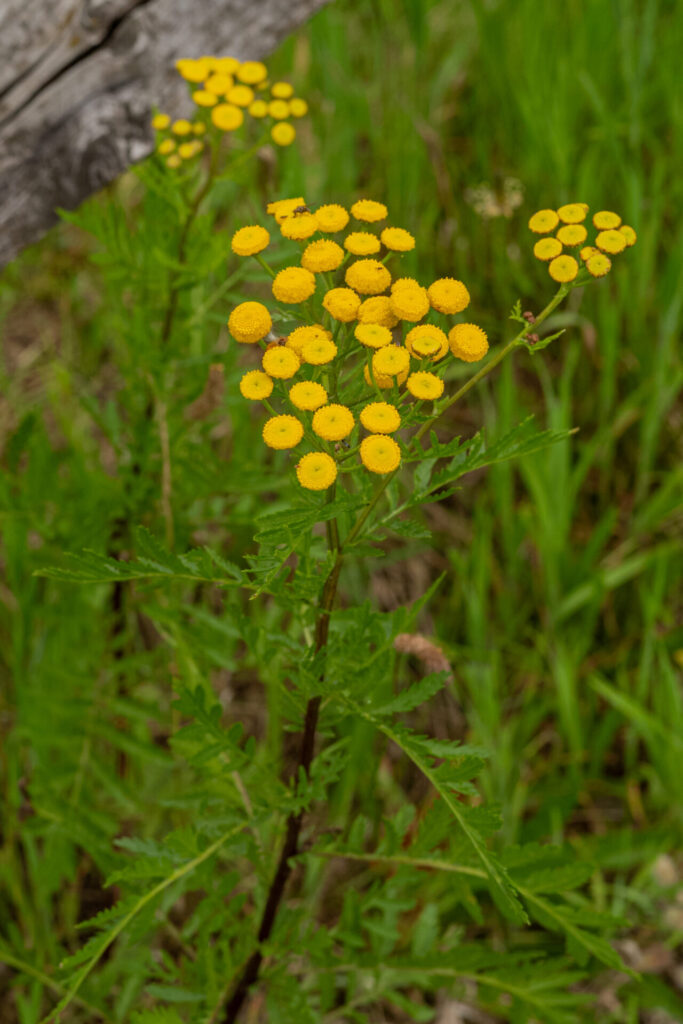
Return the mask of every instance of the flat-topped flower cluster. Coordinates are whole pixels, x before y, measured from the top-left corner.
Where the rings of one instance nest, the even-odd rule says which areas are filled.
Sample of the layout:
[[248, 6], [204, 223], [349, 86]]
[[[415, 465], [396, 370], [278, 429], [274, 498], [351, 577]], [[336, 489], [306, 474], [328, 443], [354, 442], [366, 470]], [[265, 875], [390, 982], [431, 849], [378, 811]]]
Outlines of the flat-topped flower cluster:
[[[339, 473], [362, 468], [377, 474], [391, 473], [401, 464], [402, 448], [392, 434], [419, 421], [421, 403], [439, 400], [444, 392], [445, 356], [475, 363], [489, 351], [486, 333], [476, 324], [448, 321], [468, 308], [471, 296], [462, 280], [444, 277], [424, 287], [414, 278], [395, 275], [390, 267], [403, 254], [415, 248], [415, 237], [402, 227], [386, 225], [388, 208], [379, 202], [362, 198], [348, 209], [329, 203], [312, 212], [301, 197], [269, 203], [268, 213], [273, 215], [284, 238], [301, 243], [300, 261], [273, 273], [262, 255], [270, 243], [270, 232], [260, 224], [242, 227], [232, 237], [232, 250], [240, 256], [253, 256], [271, 273], [275, 312], [259, 301], [243, 302], [232, 311], [227, 325], [235, 341], [263, 346], [261, 368], [248, 371], [239, 383], [244, 398], [263, 401], [271, 415], [263, 429], [263, 441], [274, 449], [291, 449], [303, 444], [308, 448], [296, 466], [298, 480], [305, 489], [321, 490], [333, 485]], [[274, 333], [273, 320], [296, 325]], [[275, 394], [281, 409], [273, 409], [270, 399]], [[357, 452], [361, 462], [350, 462]]]
[[[620, 214], [603, 210], [594, 214], [592, 220], [595, 236], [592, 242], [588, 242], [588, 229], [585, 223], [590, 207], [584, 203], [569, 203], [556, 209], [541, 209], [530, 218], [528, 225], [533, 233], [546, 236], [538, 240], [534, 246], [534, 254], [537, 259], [547, 262], [550, 276], [559, 283], [569, 283], [577, 279], [583, 267], [593, 278], [602, 277], [609, 273], [612, 265], [610, 257], [635, 244], [637, 235], [633, 228], [623, 223]], [[579, 250], [579, 260], [565, 249]]]
[[200, 153], [204, 145], [202, 137], [208, 132], [215, 134], [237, 131], [245, 122], [247, 116], [270, 126], [270, 138], [279, 146], [291, 145], [297, 135], [291, 120], [304, 117], [309, 109], [306, 101], [294, 95], [293, 85], [285, 81], [270, 82], [266, 65], [259, 61], [241, 61], [231, 56], [217, 57], [204, 56], [196, 59], [185, 58], [176, 61], [176, 69], [189, 86], [191, 97], [197, 108], [196, 116], [191, 120], [184, 118], [173, 120], [167, 113], [157, 113], [151, 121], [157, 133], [157, 151], [173, 169]]

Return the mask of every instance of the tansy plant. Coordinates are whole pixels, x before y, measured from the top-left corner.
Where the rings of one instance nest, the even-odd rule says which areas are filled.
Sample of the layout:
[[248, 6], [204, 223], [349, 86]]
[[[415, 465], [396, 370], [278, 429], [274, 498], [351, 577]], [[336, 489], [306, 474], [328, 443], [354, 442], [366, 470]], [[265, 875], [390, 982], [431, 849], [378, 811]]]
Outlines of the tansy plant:
[[[497, 440], [450, 438], [447, 411], [516, 349], [537, 352], [559, 335], [537, 333], [573, 287], [605, 274], [605, 259], [636, 239], [615, 214], [602, 211], [593, 218], [597, 234], [587, 252], [586, 207], [578, 203], [534, 214], [529, 227], [544, 236], [534, 248], [560, 287], [538, 314], [512, 309], [520, 331], [491, 351], [485, 331], [469, 320], [472, 303], [467, 285], [456, 275], [425, 283], [402, 274], [401, 258], [416, 248], [412, 233], [388, 222], [387, 206], [370, 199], [309, 209], [302, 196], [269, 204], [275, 224], [241, 226], [232, 236], [231, 249], [238, 260], [254, 260], [267, 275], [229, 312], [229, 333], [244, 348], [243, 399], [263, 405], [266, 420], [246, 424], [240, 442], [250, 456], [250, 474], [270, 481], [270, 507], [255, 513], [255, 547], [242, 566], [206, 547], [176, 555], [141, 528], [134, 537], [136, 556], [124, 561], [88, 552], [45, 574], [64, 580], [165, 587], [165, 600], [145, 607], [170, 650], [176, 691], [174, 752], [191, 765], [185, 791], [165, 797], [174, 828], [166, 838], [123, 836], [108, 863], [121, 900], [91, 922], [91, 939], [61, 964], [55, 1015], [76, 1002], [126, 1020], [125, 982], [132, 961], [136, 967], [134, 1024], [233, 1024], [239, 1018], [276, 1024], [433, 1019], [437, 988], [468, 989], [468, 999], [496, 1020], [574, 1024], [592, 1019], [588, 981], [603, 968], [624, 968], [608, 939], [616, 924], [583, 893], [594, 867], [573, 848], [536, 843], [507, 849], [497, 840], [499, 816], [472, 785], [487, 752], [423, 734], [411, 724], [420, 707], [451, 681], [449, 662], [435, 644], [415, 636], [415, 619], [434, 588], [415, 606], [382, 614], [358, 594], [358, 578], [342, 571], [384, 553], [385, 542], [399, 535], [418, 542], [430, 538], [419, 518], [420, 507], [451, 494], [464, 474], [565, 439], [566, 432], [537, 431], [528, 420]], [[229, 703], [220, 706], [202, 659], [232, 673], [252, 672], [274, 737], [246, 736]], [[193, 83], [210, 93], [207, 72], [232, 75], [232, 70], [192, 66]], [[412, 678], [396, 650], [415, 652], [425, 670]], [[248, 431], [261, 433], [268, 467], [260, 470]], [[187, 594], [210, 594], [210, 606], [197, 610]], [[409, 768], [422, 783], [410, 790], [401, 782]], [[582, 263], [564, 252], [579, 246]]]

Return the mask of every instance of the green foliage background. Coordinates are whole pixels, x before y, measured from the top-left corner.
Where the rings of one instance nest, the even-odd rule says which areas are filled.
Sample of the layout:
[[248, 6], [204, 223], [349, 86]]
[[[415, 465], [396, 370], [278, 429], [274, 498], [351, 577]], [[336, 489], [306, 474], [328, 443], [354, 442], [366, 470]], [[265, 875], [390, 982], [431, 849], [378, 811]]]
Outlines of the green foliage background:
[[[683, 40], [683, 18], [676, 2], [580, 0], [568, 3], [368, 0], [332, 4], [285, 43], [270, 65], [292, 79], [312, 107], [298, 144], [282, 154], [279, 175], [265, 162], [220, 187], [197, 244], [203, 279], [190, 282], [186, 304], [197, 312], [173, 347], [173, 436], [177, 551], [205, 542], [237, 564], [252, 550], [253, 519], [265, 503], [275, 512], [284, 475], [258, 439], [259, 421], [237, 392], [241, 356], [225, 335], [226, 310], [244, 290], [260, 291], [260, 277], [238, 280], [228, 244], [231, 227], [258, 220], [268, 199], [302, 192], [312, 204], [366, 195], [386, 201], [395, 220], [418, 236], [405, 268], [425, 282], [452, 272], [469, 285], [475, 319], [500, 343], [513, 301], [538, 312], [551, 293], [545, 268], [533, 260], [526, 220], [538, 208], [575, 200], [621, 211], [639, 238], [606, 281], [579, 294], [552, 320], [566, 335], [536, 358], [521, 353], [453, 412], [443, 436], [503, 435], [532, 412], [544, 429], [581, 428], [570, 440], [465, 478], [458, 493], [424, 514], [434, 542], [426, 558], [422, 538], [408, 536], [344, 576], [343, 591], [350, 604], [372, 598], [391, 619], [447, 573], [416, 621], [422, 632], [435, 638], [453, 666], [453, 680], [409, 719], [412, 729], [446, 740], [454, 733], [491, 755], [477, 767], [478, 788], [488, 803], [500, 803], [508, 871], [517, 869], [513, 843], [571, 842], [571, 859], [591, 866], [590, 881], [565, 904], [587, 928], [596, 988], [611, 984], [604, 934], [674, 948], [681, 930], [667, 913], [676, 880], [661, 871], [661, 856], [680, 848], [681, 664], [681, 362], [677, 351], [682, 295], [683, 116], [675, 78]], [[202, 777], [193, 759], [214, 726], [194, 687], [221, 701], [260, 743], [254, 774], [291, 753], [291, 708], [278, 683], [288, 620], [270, 604], [226, 605], [207, 582], [161, 590], [142, 585], [116, 615], [108, 587], [74, 587], [31, 574], [85, 547], [107, 554], [117, 523], [131, 521], [162, 535], [155, 425], [143, 430], [147, 373], [160, 370], [145, 309], [127, 306], [112, 254], [154, 289], [155, 250], [166, 243], [162, 200], [128, 174], [80, 215], [100, 241], [67, 224], [6, 269], [0, 284], [3, 339], [0, 504], [4, 579], [0, 587], [0, 771], [3, 787], [0, 960], [8, 1021], [35, 1024], [64, 989], [48, 969], [81, 944], [77, 923], [106, 908], [102, 879], [122, 868], [121, 850], [173, 864], [199, 853], [181, 800]], [[385, 856], [401, 851], [403, 803], [426, 804], [428, 791], [405, 763], [372, 744], [373, 728], [360, 714], [339, 719], [351, 765], [331, 777], [330, 820], [353, 843], [353, 821], [378, 839], [394, 818]], [[519, 966], [472, 960], [460, 949], [461, 978], [479, 979], [479, 1003], [504, 1021], [591, 1019], [569, 996], [572, 962], [558, 963], [541, 1003], [498, 1000], [526, 975]], [[440, 923], [473, 939], [478, 925], [465, 926], [469, 892], [427, 871], [414, 913], [413, 959], [426, 956]], [[81, 996], [101, 1007], [109, 985], [119, 986], [112, 1020], [127, 1021], [140, 1004], [143, 979], [133, 933]], [[596, 1019], [631, 1023], [658, 1005], [680, 1020], [680, 1002], [668, 976], [620, 979], [616, 1006]], [[387, 961], [402, 912], [399, 874], [362, 904], [374, 959]], [[174, 914], [171, 895], [159, 910], [167, 931], [151, 996], [163, 1001], [180, 992], [170, 953], [199, 941]], [[181, 410], [201, 393], [211, 362], [225, 365], [226, 401], [206, 421], [188, 425]], [[467, 200], [482, 182], [502, 202], [508, 177], [521, 181], [525, 201], [508, 216], [482, 217]], [[372, 990], [396, 1020], [417, 1019], [430, 1003], [418, 980], [406, 1006], [388, 974]], [[321, 914], [341, 941], [362, 927], [351, 896], [343, 910], [319, 896]], [[273, 977], [269, 1021], [296, 998], [284, 971]], [[226, 962], [211, 963], [208, 939], [199, 954], [219, 996]], [[177, 1013], [144, 1020], [187, 1020], [193, 1005], [190, 971]], [[401, 657], [390, 668], [396, 680], [416, 681], [422, 665]], [[159, 558], [121, 526], [118, 549]], [[182, 681], [199, 705], [172, 707], [171, 681]], [[190, 713], [201, 732], [167, 743]], [[310, 867], [307, 897], [323, 880], [323, 856]], [[89, 1008], [73, 1003], [68, 1020], [94, 1020]], [[204, 840], [232, 827], [207, 818]], [[366, 608], [369, 632], [389, 629]], [[174, 829], [175, 851], [153, 845]], [[533, 960], [535, 938], [514, 948]], [[503, 925], [486, 924], [501, 948]], [[264, 808], [284, 798], [263, 789]], [[223, 741], [239, 761], [238, 736]], [[133, 446], [148, 471], [136, 474]], [[238, 855], [259, 861], [247, 842]], [[547, 908], [534, 919], [549, 929]]]

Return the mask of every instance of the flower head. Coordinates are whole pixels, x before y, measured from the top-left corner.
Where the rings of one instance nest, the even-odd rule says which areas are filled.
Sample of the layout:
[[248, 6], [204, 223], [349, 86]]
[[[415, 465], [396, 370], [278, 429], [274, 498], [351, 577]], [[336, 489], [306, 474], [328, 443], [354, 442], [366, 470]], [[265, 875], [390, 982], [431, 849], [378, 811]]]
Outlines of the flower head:
[[303, 348], [306, 343], [312, 340], [331, 339], [331, 333], [321, 325], [307, 325], [296, 328], [289, 334], [286, 345], [291, 348], [301, 357]]
[[595, 240], [596, 246], [602, 251], [611, 254], [617, 254], [623, 251], [626, 246], [626, 239], [623, 233], [617, 229], [607, 229], [599, 232]]
[[271, 137], [276, 144], [283, 147], [291, 144], [294, 140], [296, 136], [296, 130], [292, 125], [286, 122], [280, 122], [271, 128]]
[[369, 323], [359, 323], [354, 330], [354, 334], [357, 340], [367, 347], [371, 348], [378, 349], [391, 344], [392, 340], [392, 334], [389, 328], [379, 324]]
[[457, 324], [449, 331], [449, 341], [452, 354], [456, 357], [468, 362], [475, 362], [481, 360], [487, 353], [489, 346], [486, 333], [478, 326], [473, 324]]
[[360, 305], [360, 299], [356, 292], [349, 288], [335, 288], [328, 291], [325, 295], [323, 301], [323, 306], [330, 314], [334, 318], [342, 322], [349, 322], [355, 319]]
[[461, 281], [451, 278], [442, 278], [432, 283], [427, 290], [429, 301], [434, 309], [444, 314], [456, 314], [462, 311], [469, 305], [470, 295], [465, 285]]
[[611, 261], [607, 255], [597, 252], [596, 254], [589, 257], [586, 262], [586, 268], [593, 277], [601, 277], [606, 275], [611, 269]]
[[261, 400], [270, 396], [273, 389], [273, 381], [266, 373], [260, 370], [254, 370], [246, 372], [241, 379], [239, 387], [242, 395], [246, 398], [252, 400]]
[[267, 68], [262, 62], [254, 61], [246, 61], [239, 66], [236, 70], [236, 77], [242, 82], [251, 85], [259, 84], [267, 78]]
[[339, 404], [332, 404], [319, 407], [312, 418], [312, 429], [319, 437], [329, 441], [337, 441], [346, 438], [354, 428], [355, 423], [353, 415], [346, 406]]
[[289, 392], [289, 398], [293, 405], [300, 410], [313, 411], [324, 405], [327, 401], [328, 397], [326, 389], [320, 383], [309, 381], [302, 381], [293, 385]]
[[545, 237], [540, 239], [535, 243], [533, 251], [536, 258], [543, 261], [549, 261], [562, 253], [563, 247], [562, 243], [558, 237]]
[[294, 97], [290, 101], [290, 112], [293, 117], [300, 118], [305, 116], [308, 111], [308, 105], [306, 101], [300, 98]]
[[367, 259], [361, 259], [351, 264], [347, 269], [345, 275], [346, 284], [357, 292], [364, 295], [376, 295], [386, 290], [391, 282], [391, 275], [387, 268], [377, 260]]
[[304, 431], [302, 423], [295, 417], [291, 415], [279, 415], [269, 418], [264, 425], [262, 433], [263, 439], [268, 446], [275, 449], [287, 449], [295, 447], [302, 439]]
[[587, 236], [587, 230], [583, 224], [568, 224], [562, 226], [557, 233], [557, 239], [564, 245], [572, 247], [580, 245], [584, 242]]
[[552, 278], [559, 283], [567, 283], [575, 279], [579, 269], [578, 264], [575, 258], [566, 254], [562, 254], [551, 261], [549, 265], [549, 273]]
[[264, 371], [272, 377], [279, 379], [289, 379], [297, 372], [300, 366], [300, 359], [292, 349], [282, 345], [275, 344], [266, 350], [262, 358], [262, 364]]
[[162, 155], [167, 155], [173, 152], [176, 148], [176, 142], [172, 139], [169, 138], [164, 140], [159, 144], [158, 148], [158, 152]]
[[395, 383], [402, 384], [406, 379], [409, 373], [409, 369], [406, 369], [395, 377], [387, 374], [376, 373], [373, 366], [372, 372], [366, 363], [363, 369], [364, 376], [366, 383], [370, 386], [376, 386], [382, 390], [392, 389]]
[[389, 345], [379, 349], [373, 354], [372, 361], [373, 375], [386, 375], [394, 377], [408, 370], [410, 363], [410, 355], [406, 348]]
[[192, 133], [192, 125], [190, 121], [186, 119], [178, 119], [172, 123], [172, 130], [174, 134], [183, 136]]
[[369, 222], [374, 222], [385, 219], [388, 215], [387, 207], [383, 204], [372, 200], [362, 199], [354, 203], [351, 207], [351, 214], [358, 220]]
[[244, 115], [242, 111], [239, 107], [229, 103], [223, 103], [211, 108], [211, 120], [215, 127], [223, 131], [232, 131], [238, 129], [242, 124], [244, 120]]
[[619, 228], [622, 222], [621, 216], [616, 213], [609, 211], [600, 211], [593, 215], [593, 224], [597, 230], [615, 229]]
[[241, 256], [253, 255], [262, 251], [268, 246], [270, 239], [268, 231], [263, 227], [256, 225], [242, 227], [237, 230], [233, 236], [231, 242], [232, 251]]
[[401, 422], [400, 415], [396, 407], [386, 402], [373, 402], [363, 408], [360, 414], [360, 421], [364, 428], [373, 433], [389, 434], [399, 429]]
[[286, 217], [280, 224], [280, 229], [284, 237], [294, 240], [303, 240], [309, 237], [318, 230], [318, 224], [316, 218], [313, 214], [306, 212], [301, 213], [293, 213]]
[[159, 113], [152, 118], [152, 127], [156, 130], [164, 130], [170, 126], [171, 120], [169, 114]]
[[432, 400], [436, 400], [443, 394], [444, 388], [444, 384], [443, 380], [433, 373], [423, 371], [419, 371], [409, 375], [407, 379], [406, 386], [409, 392], [415, 397], [419, 399]]
[[175, 66], [182, 78], [189, 82], [194, 83], [203, 82], [208, 76], [210, 72], [210, 66], [209, 62], [205, 57], [197, 60], [189, 59], [181, 59], [177, 60]]
[[373, 434], [363, 439], [360, 446], [360, 455], [363, 465], [371, 472], [378, 474], [386, 474], [397, 469], [401, 461], [401, 454], [399, 446], [393, 438], [382, 434]]
[[378, 253], [381, 247], [380, 242], [376, 235], [369, 232], [351, 232], [344, 240], [344, 248], [349, 252], [357, 256], [369, 256]]
[[298, 481], [304, 488], [316, 491], [325, 490], [337, 479], [338, 471], [334, 459], [328, 454], [324, 452], [312, 452], [303, 456], [297, 465], [296, 470]]
[[266, 336], [272, 328], [272, 320], [268, 310], [262, 303], [251, 301], [239, 304], [231, 313], [228, 322], [228, 327], [232, 335], [238, 342], [247, 343], [253, 343], [257, 342]]
[[192, 95], [192, 99], [198, 106], [205, 107], [212, 107], [218, 103], [218, 98], [215, 93], [204, 90], [197, 90]]
[[550, 209], [543, 209], [533, 214], [528, 223], [528, 227], [532, 232], [540, 234], [546, 234], [553, 230], [557, 225], [559, 221], [558, 213], [554, 210]]
[[416, 279], [409, 277], [403, 277], [401, 278], [397, 278], [392, 284], [390, 290], [392, 294], [402, 288], [409, 287], [420, 287], [419, 283]]
[[566, 224], [575, 224], [580, 223], [585, 220], [588, 210], [587, 204], [581, 203], [573, 203], [564, 205], [558, 208], [557, 213], [561, 221]]
[[315, 214], [320, 230], [326, 233], [335, 233], [344, 229], [348, 223], [349, 219], [349, 214], [341, 205], [335, 204], [328, 204], [320, 207]]
[[436, 361], [440, 360], [448, 350], [448, 339], [444, 331], [438, 326], [431, 324], [419, 324], [411, 329], [407, 334], [405, 340], [405, 345], [410, 354], [417, 358], [432, 358]]
[[398, 324], [399, 318], [393, 313], [389, 297], [380, 295], [367, 298], [360, 305], [358, 311], [358, 320], [362, 323], [373, 323], [392, 328]]
[[272, 291], [274, 296], [278, 301], [291, 304], [296, 304], [306, 301], [315, 292], [316, 284], [315, 276], [308, 269], [301, 267], [288, 267], [278, 272], [272, 284]]
[[274, 216], [278, 224], [282, 224], [283, 220], [290, 216], [297, 207], [305, 207], [305, 200], [302, 196], [291, 199], [283, 199], [273, 201], [267, 204], [267, 213]]
[[415, 237], [405, 229], [393, 227], [386, 227], [381, 233], [381, 240], [387, 249], [399, 252], [408, 252], [415, 248]]
[[290, 115], [290, 105], [284, 99], [273, 99], [268, 105], [268, 112], [273, 119], [278, 120], [282, 120], [288, 118]]
[[341, 247], [335, 242], [329, 239], [319, 239], [309, 244], [302, 254], [301, 261], [302, 266], [314, 273], [320, 273], [335, 270], [342, 262], [344, 258], [344, 253]]
[[270, 92], [272, 96], [278, 99], [288, 100], [294, 93], [293, 86], [287, 82], [277, 82], [272, 85]]
[[635, 244], [637, 237], [635, 230], [630, 225], [621, 225], [619, 229], [620, 233], [624, 236], [626, 242], [626, 246], [629, 247]]
[[585, 263], [592, 256], [599, 254], [599, 250], [593, 246], [584, 246], [580, 251], [580, 256], [581, 260]]
[[249, 114], [254, 118], [259, 119], [265, 118], [268, 113], [268, 105], [264, 100], [256, 99], [249, 105], [248, 110]]
[[332, 361], [337, 354], [337, 346], [328, 336], [307, 340], [302, 347], [302, 357], [305, 362], [311, 365], [324, 365]]
[[426, 289], [420, 286], [406, 286], [395, 290], [391, 296], [391, 306], [393, 313], [401, 319], [417, 323], [429, 311], [430, 305], [428, 294]]

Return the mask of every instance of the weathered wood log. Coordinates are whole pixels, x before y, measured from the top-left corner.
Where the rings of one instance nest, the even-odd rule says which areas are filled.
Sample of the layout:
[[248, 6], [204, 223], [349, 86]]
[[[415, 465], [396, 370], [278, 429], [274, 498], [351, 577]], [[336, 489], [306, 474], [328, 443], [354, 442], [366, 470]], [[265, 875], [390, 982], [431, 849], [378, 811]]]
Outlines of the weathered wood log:
[[150, 111], [153, 104], [181, 116], [191, 108], [185, 84], [173, 67], [176, 59], [185, 56], [195, 57], [205, 53], [257, 60], [271, 52], [282, 38], [324, 4], [324, 0], [58, 0], [1, 0], [0, 21], [0, 267], [12, 259], [21, 248], [40, 237], [56, 220], [56, 207], [72, 208], [152, 150]]

